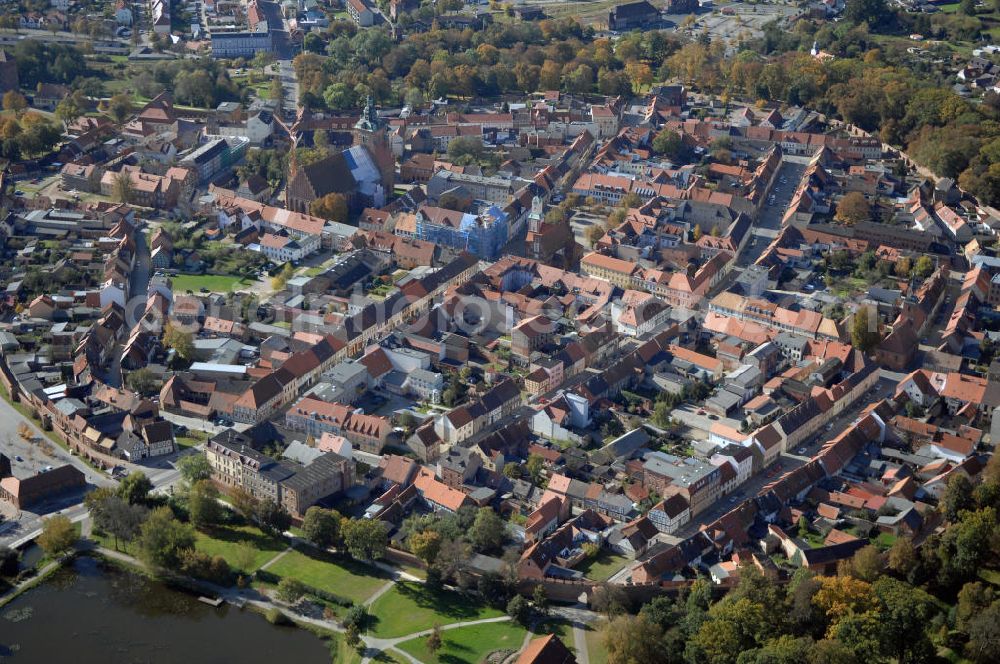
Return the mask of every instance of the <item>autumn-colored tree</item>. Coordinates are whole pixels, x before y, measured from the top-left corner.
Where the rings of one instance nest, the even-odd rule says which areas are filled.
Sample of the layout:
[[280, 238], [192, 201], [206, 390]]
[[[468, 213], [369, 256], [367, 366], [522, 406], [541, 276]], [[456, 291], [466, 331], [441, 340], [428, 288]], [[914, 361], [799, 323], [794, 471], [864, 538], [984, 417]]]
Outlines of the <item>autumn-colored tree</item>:
[[18, 116], [22, 114], [27, 109], [28, 105], [26, 98], [15, 90], [9, 90], [3, 95], [2, 102], [3, 111], [11, 112]]
[[837, 204], [836, 208], [835, 219], [839, 222], [850, 225], [871, 219], [871, 206], [865, 198], [863, 194], [855, 191], [847, 193]]
[[340, 223], [345, 223], [348, 219], [348, 206], [345, 197], [341, 194], [334, 192], [314, 200], [310, 205], [310, 212], [312, 215]]

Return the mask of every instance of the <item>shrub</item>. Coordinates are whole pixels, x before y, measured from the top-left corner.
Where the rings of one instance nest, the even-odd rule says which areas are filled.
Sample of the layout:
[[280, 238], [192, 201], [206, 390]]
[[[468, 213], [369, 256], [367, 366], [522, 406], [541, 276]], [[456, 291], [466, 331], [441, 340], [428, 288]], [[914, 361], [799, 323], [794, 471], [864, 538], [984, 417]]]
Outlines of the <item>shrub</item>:
[[221, 585], [230, 585], [232, 581], [232, 571], [226, 560], [221, 556], [212, 556], [194, 549], [186, 549], [181, 556], [181, 569], [185, 574]]
[[293, 623], [290, 618], [277, 608], [271, 608], [266, 612], [265, 616], [268, 622], [274, 625], [292, 625]]
[[304, 595], [306, 591], [306, 587], [301, 582], [289, 577], [285, 577], [279, 583], [277, 589], [277, 595], [280, 600], [289, 603], [294, 603]]

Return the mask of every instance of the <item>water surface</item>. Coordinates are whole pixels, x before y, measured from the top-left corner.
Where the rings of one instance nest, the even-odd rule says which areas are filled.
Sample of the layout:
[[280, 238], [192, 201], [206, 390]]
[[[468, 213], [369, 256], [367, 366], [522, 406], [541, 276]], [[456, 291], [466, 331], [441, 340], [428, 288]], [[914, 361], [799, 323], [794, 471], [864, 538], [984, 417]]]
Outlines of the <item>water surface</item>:
[[214, 608], [198, 601], [195, 597], [134, 573], [126, 572], [89, 557], [80, 559], [0, 609], [0, 662], [15, 664], [85, 664], [264, 663], [327, 664], [332, 661], [327, 644], [310, 632], [297, 628], [272, 626], [258, 613], [226, 605]]

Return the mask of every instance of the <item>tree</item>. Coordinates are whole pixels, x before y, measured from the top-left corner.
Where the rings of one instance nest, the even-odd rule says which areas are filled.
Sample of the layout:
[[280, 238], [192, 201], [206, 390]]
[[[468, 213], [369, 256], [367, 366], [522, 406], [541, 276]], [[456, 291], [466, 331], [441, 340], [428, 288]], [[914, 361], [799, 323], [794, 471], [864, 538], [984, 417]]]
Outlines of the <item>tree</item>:
[[253, 521], [256, 517], [259, 501], [251, 494], [243, 488], [238, 488], [230, 493], [231, 503], [234, 510], [247, 522]]
[[62, 554], [73, 548], [78, 538], [76, 528], [69, 518], [63, 515], [54, 515], [43, 522], [42, 531], [37, 540], [39, 545], [48, 557], [54, 557]]
[[279, 291], [284, 289], [287, 284], [288, 280], [294, 276], [294, 269], [291, 263], [286, 263], [277, 276], [271, 279], [271, 286], [272, 290]]
[[505, 538], [505, 527], [504, 523], [491, 507], [482, 507], [477, 511], [475, 520], [468, 534], [470, 540], [477, 551], [487, 551], [499, 549]]
[[868, 307], [859, 307], [853, 317], [851, 328], [851, 334], [852, 344], [862, 352], [867, 353], [872, 349], [881, 341], [881, 337], [878, 331], [878, 321], [877, 314]]
[[195, 532], [192, 526], [179, 522], [169, 507], [164, 506], [154, 509], [141, 527], [139, 539], [141, 553], [144, 560], [152, 566], [167, 569], [176, 569], [181, 563], [183, 552], [194, 547], [195, 541]]
[[695, 243], [699, 241], [703, 235], [703, 232], [699, 224], [695, 224], [692, 230], [692, 239]]
[[268, 99], [280, 105], [283, 103], [285, 92], [281, 81], [278, 77], [274, 77], [271, 81], [268, 90]]
[[356, 649], [364, 643], [361, 638], [359, 629], [355, 625], [351, 624], [345, 630], [345, 643], [349, 646]]
[[610, 617], [621, 615], [627, 613], [630, 609], [630, 601], [628, 596], [620, 585], [604, 582], [594, 588], [591, 598], [591, 608]]
[[409, 538], [408, 542], [411, 552], [430, 566], [434, 563], [440, 551], [442, 538], [439, 532], [432, 530], [427, 530], [422, 532], [412, 534]]
[[363, 560], [374, 560], [384, 556], [388, 543], [387, 535], [380, 521], [372, 519], [350, 519], [343, 524], [343, 533], [344, 543], [351, 556]]
[[96, 529], [114, 537], [114, 549], [118, 550], [120, 541], [129, 542], [133, 541], [139, 533], [142, 524], [148, 516], [148, 509], [142, 505], [132, 505], [119, 496], [110, 491], [102, 492], [102, 496], [88, 505]]
[[532, 604], [536, 611], [542, 614], [548, 613], [549, 603], [548, 597], [546, 593], [545, 588], [542, 584], [537, 584], [534, 589], [532, 596]]
[[1000, 600], [997, 600], [969, 621], [968, 630], [969, 640], [965, 649], [965, 654], [977, 664], [985, 664], [1000, 661]]
[[118, 495], [130, 505], [147, 504], [148, 500], [148, 495], [153, 488], [152, 483], [144, 473], [140, 471], [134, 471], [123, 479], [120, 483], [118, 489]]
[[428, 651], [434, 656], [439, 651], [443, 644], [442, 632], [440, 624], [435, 623], [430, 634], [428, 636], [425, 644]]
[[313, 146], [319, 150], [328, 151], [330, 144], [329, 134], [326, 130], [318, 129], [313, 132]]
[[209, 479], [203, 479], [196, 482], [191, 489], [188, 496], [188, 511], [191, 522], [198, 528], [208, 528], [219, 524], [223, 517], [223, 509], [219, 501], [219, 492], [216, 486]]
[[917, 565], [918, 561], [916, 552], [912, 540], [908, 537], [898, 537], [888, 552], [888, 566], [891, 570], [904, 577], [908, 577]]
[[835, 216], [835, 220], [844, 224], [851, 225], [871, 219], [871, 207], [861, 192], [848, 192], [837, 204]]
[[359, 632], [363, 632], [368, 628], [368, 624], [371, 620], [371, 616], [368, 613], [368, 609], [363, 605], [357, 605], [350, 608], [341, 623], [344, 627], [352, 626], [357, 627]]
[[875, 610], [876, 606], [875, 598], [872, 592], [871, 584], [848, 576], [835, 576], [819, 579], [820, 586], [813, 598], [813, 605], [823, 613], [831, 623], [835, 623], [847, 615], [856, 615]]
[[278, 584], [276, 591], [278, 599], [288, 604], [292, 604], [299, 600], [305, 593], [304, 585], [296, 579], [291, 577], [284, 577]]
[[955, 615], [955, 625], [958, 630], [965, 631], [974, 617], [987, 608], [994, 600], [995, 594], [991, 586], [978, 581], [974, 581], [965, 584], [959, 592], [957, 596]]
[[869, 545], [857, 551], [851, 559], [847, 567], [848, 573], [855, 578], [872, 583], [882, 575], [883, 569], [883, 564], [879, 550], [875, 546]]
[[683, 140], [679, 133], [669, 129], [665, 129], [659, 132], [652, 142], [652, 149], [658, 154], [673, 159], [679, 159], [684, 149]]
[[206, 480], [210, 479], [212, 470], [206, 455], [202, 453], [196, 453], [182, 457], [176, 464], [179, 471], [185, 482], [190, 486], [202, 480]]
[[976, 0], [960, 0], [959, 6], [960, 12], [967, 16], [976, 16]]
[[911, 274], [911, 262], [909, 257], [903, 256], [898, 259], [895, 264], [894, 269], [895, 274], [902, 279], [908, 279]]
[[885, 652], [900, 662], [924, 662], [933, 660], [934, 649], [928, 637], [927, 626], [936, 611], [934, 598], [925, 592], [889, 576], [882, 576], [873, 583], [873, 590], [880, 603], [879, 617], [883, 627], [881, 645]]
[[3, 111], [14, 113], [18, 117], [27, 109], [28, 105], [26, 98], [15, 90], [9, 90], [3, 95], [2, 102]]
[[506, 608], [507, 615], [511, 617], [517, 623], [525, 626], [529, 623], [531, 615], [531, 607], [528, 601], [522, 595], [516, 594], [508, 602]]
[[125, 204], [131, 203], [133, 198], [134, 190], [131, 174], [128, 170], [122, 169], [114, 176], [113, 185], [113, 197], [119, 202]]
[[510, 479], [520, 479], [522, 476], [522, 470], [519, 463], [513, 461], [505, 464], [502, 471], [504, 476]]
[[951, 574], [964, 578], [971, 578], [977, 573], [983, 562], [993, 555], [993, 546], [999, 535], [995, 508], [988, 507], [978, 510], [961, 512], [959, 521], [951, 525], [940, 539], [937, 552], [944, 574]]
[[587, 240], [592, 248], [603, 238], [607, 231], [601, 226], [597, 224], [592, 224], [586, 228], [585, 235]]
[[533, 483], [538, 484], [541, 478], [544, 467], [544, 458], [540, 455], [533, 453], [529, 455], [525, 465], [528, 473]]
[[880, 26], [892, 17], [892, 13], [889, 9], [885, 0], [848, 0], [845, 7], [844, 15], [847, 20], [854, 24], [867, 23], [870, 29], [874, 29]]
[[191, 333], [184, 331], [170, 323], [165, 326], [163, 334], [163, 342], [164, 346], [173, 349], [180, 358], [185, 361], [192, 361], [194, 358], [194, 350], [193, 337]]
[[283, 506], [272, 500], [268, 499], [261, 501], [257, 504], [256, 519], [258, 526], [266, 533], [273, 536], [278, 536], [284, 533], [291, 525], [291, 515], [285, 510]]
[[927, 255], [921, 255], [918, 259], [914, 267], [913, 271], [915, 275], [922, 279], [926, 278], [932, 274], [935, 268], [934, 261]]
[[848, 647], [838, 641], [830, 639], [824, 639], [815, 642], [808, 656], [808, 664], [860, 664], [860, 661]]
[[607, 664], [654, 664], [663, 661], [661, 649], [662, 630], [657, 624], [642, 616], [631, 616], [625, 615], [615, 618], [606, 625], [601, 635], [601, 642], [607, 653]]
[[61, 100], [55, 110], [56, 117], [67, 126], [72, 123], [83, 114], [82, 94], [77, 91]]
[[455, 162], [462, 161], [466, 161], [470, 163], [475, 163], [482, 159], [484, 154], [485, 149], [481, 139], [477, 137], [467, 136], [463, 136], [454, 139], [448, 144], [447, 153], [450, 160]]
[[972, 483], [964, 473], [954, 473], [949, 479], [940, 502], [941, 511], [949, 522], [957, 522], [960, 512], [974, 508]]
[[252, 542], [244, 540], [237, 544], [233, 554], [233, 560], [235, 567], [247, 575], [252, 572], [256, 566], [256, 562], [258, 551], [257, 547]]
[[127, 373], [126, 382], [129, 388], [142, 395], [150, 395], [156, 392], [159, 386], [158, 381], [152, 371], [145, 367]]
[[132, 102], [128, 95], [120, 93], [112, 96], [108, 102], [107, 111], [113, 121], [118, 125], [122, 125], [132, 112]]
[[652, 420], [655, 425], [659, 427], [666, 427], [670, 426], [672, 409], [666, 401], [657, 401], [655, 405]]
[[341, 194], [334, 192], [312, 201], [310, 205], [310, 214], [319, 217], [341, 223], [347, 223], [349, 212], [347, 203], [345, 197]]
[[305, 512], [302, 529], [307, 539], [314, 544], [323, 549], [336, 545], [340, 538], [340, 525], [342, 518], [336, 511], [324, 509], [317, 506], [312, 506]]

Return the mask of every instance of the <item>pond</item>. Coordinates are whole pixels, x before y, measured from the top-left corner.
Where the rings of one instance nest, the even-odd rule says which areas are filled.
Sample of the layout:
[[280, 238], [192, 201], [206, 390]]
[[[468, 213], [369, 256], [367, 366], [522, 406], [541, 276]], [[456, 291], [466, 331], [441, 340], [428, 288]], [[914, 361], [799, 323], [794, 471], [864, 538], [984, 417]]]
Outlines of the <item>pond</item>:
[[198, 601], [195, 597], [138, 574], [126, 572], [95, 559], [83, 557], [0, 609], [0, 663], [102, 662], [156, 664], [182, 662], [198, 663], [259, 662], [330, 663], [331, 657], [328, 645], [314, 634], [298, 628], [273, 626], [257, 613], [227, 605], [214, 608]]

